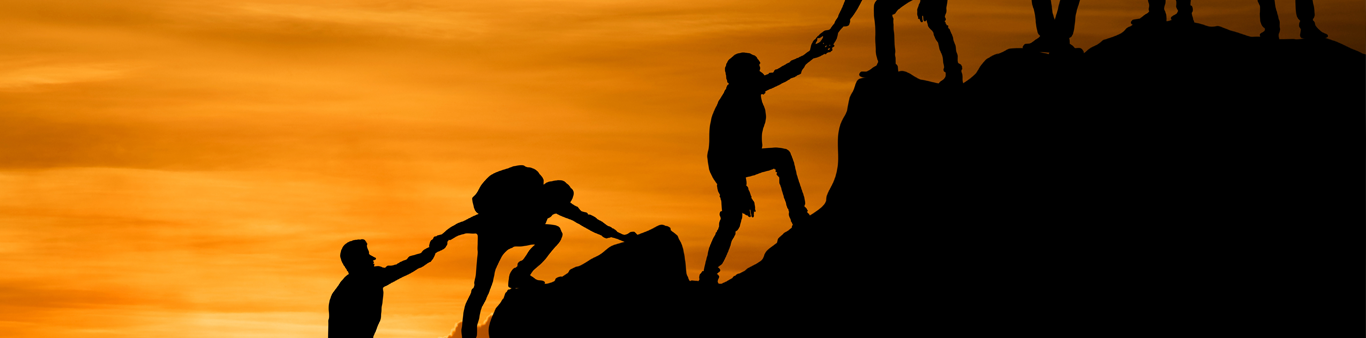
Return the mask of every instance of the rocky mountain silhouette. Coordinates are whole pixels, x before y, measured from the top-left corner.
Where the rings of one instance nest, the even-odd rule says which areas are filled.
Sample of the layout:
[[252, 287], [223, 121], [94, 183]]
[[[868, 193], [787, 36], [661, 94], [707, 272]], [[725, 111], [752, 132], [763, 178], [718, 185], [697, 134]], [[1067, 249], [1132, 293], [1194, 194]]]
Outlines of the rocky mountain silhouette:
[[510, 290], [490, 322], [493, 337], [595, 336], [599, 337], [954, 336], [1042, 333], [1052, 336], [1108, 336], [1118, 332], [1164, 333], [1186, 324], [1245, 327], [1273, 308], [1310, 306], [1312, 297], [1270, 297], [1267, 291], [1286, 287], [1270, 274], [1316, 280], [1328, 276], [1299, 262], [1334, 255], [1328, 251], [1297, 251], [1332, 229], [1360, 229], [1366, 100], [1366, 55], [1329, 40], [1268, 40], [1197, 24], [1136, 25], [1082, 53], [1048, 54], [1011, 49], [986, 59], [978, 74], [960, 86], [942, 86], [904, 74], [858, 80], [839, 130], [839, 165], [825, 205], [812, 214], [811, 224], [785, 232], [760, 262], [721, 285], [707, 287], [688, 282], [677, 237], [662, 226], [616, 246], [543, 288]]

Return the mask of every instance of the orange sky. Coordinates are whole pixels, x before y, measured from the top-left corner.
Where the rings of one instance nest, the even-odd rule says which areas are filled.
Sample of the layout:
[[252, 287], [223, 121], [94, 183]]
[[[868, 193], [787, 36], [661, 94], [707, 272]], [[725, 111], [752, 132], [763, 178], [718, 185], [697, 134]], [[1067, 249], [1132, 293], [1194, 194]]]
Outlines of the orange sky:
[[[380, 265], [389, 265], [422, 250], [430, 237], [473, 214], [469, 198], [489, 173], [522, 163], [576, 187], [575, 203], [624, 233], [669, 224], [684, 242], [690, 276], [697, 277], [716, 223], [719, 201], [705, 164], [709, 116], [725, 85], [722, 67], [729, 56], [742, 50], [758, 55], [766, 72], [803, 53], [813, 37], [833, 22], [840, 1], [408, 0], [311, 0], [187, 1], [0, 0], [0, 95], [0, 255], [0, 337], [292, 337], [325, 335], [328, 296], [346, 273], [336, 254], [346, 240], [366, 238]], [[802, 75], [765, 95], [769, 114], [764, 144], [792, 149], [811, 210], [820, 208], [835, 171], [836, 131], [857, 74], [873, 65], [871, 4], [864, 5], [831, 54], [813, 61]], [[384, 316], [377, 337], [444, 337], [457, 322], [473, 276], [475, 237], [457, 238], [426, 267], [386, 288]], [[964, 0], [950, 3], [948, 16], [968, 78], [986, 57], [1033, 40], [1032, 12], [1026, 0]], [[759, 213], [743, 223], [722, 273], [722, 281], [754, 263], [788, 226], [775, 175], [770, 172], [749, 179]], [[1073, 44], [1086, 49], [1121, 31], [1146, 10], [1145, 1], [1083, 1]], [[932, 81], [942, 78], [939, 55], [928, 29], [914, 18], [914, 2], [897, 18], [900, 68]], [[615, 243], [555, 216], [566, 238], [534, 275], [548, 282]], [[1366, 51], [1366, 8], [1360, 0], [1318, 0], [1318, 25], [1332, 39]], [[1195, 21], [1251, 35], [1260, 33], [1255, 0], [1196, 1]], [[491, 313], [504, 291], [506, 273], [527, 250], [519, 247], [506, 255], [484, 314]], [[1292, 1], [1281, 0], [1282, 38], [1298, 37]]]

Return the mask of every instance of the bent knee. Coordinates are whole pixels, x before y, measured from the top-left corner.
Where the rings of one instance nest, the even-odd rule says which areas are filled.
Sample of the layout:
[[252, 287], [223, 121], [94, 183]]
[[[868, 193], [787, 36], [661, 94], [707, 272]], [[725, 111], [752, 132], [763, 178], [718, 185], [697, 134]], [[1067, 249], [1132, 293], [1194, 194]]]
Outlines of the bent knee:
[[563, 235], [561, 228], [555, 225], [546, 224], [544, 228], [540, 232], [539, 237], [545, 240], [552, 240], [557, 241], [561, 239]]

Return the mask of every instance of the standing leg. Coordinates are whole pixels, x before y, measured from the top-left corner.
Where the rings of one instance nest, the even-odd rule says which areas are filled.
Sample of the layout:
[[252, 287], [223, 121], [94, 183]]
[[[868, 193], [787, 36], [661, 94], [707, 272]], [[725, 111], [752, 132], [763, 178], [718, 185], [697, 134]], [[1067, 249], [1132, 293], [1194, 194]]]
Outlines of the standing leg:
[[1032, 0], [1031, 2], [1035, 16], [1036, 30], [1038, 34], [1039, 38], [1034, 41], [1038, 42], [1044, 38], [1052, 35], [1053, 23], [1054, 19], [1051, 2], [1048, 0]]
[[736, 232], [741, 222], [741, 212], [723, 211], [720, 214], [721, 217], [718, 228], [710, 244], [702, 273], [699, 277], [699, 281], [705, 284], [717, 284], [719, 280], [719, 266], [724, 262]]
[[894, 27], [893, 16], [900, 8], [912, 0], [879, 0], [874, 3], [875, 47], [875, 54], [878, 62], [873, 68], [860, 74], [864, 77], [895, 73], [899, 70], [896, 64]]
[[464, 307], [462, 320], [464, 324], [461, 331], [462, 337], [471, 338], [476, 337], [482, 307], [486, 300], [491, 287], [497, 265], [502, 256], [509, 247], [501, 244], [495, 239], [485, 238], [485, 234], [480, 234], [479, 241], [474, 286]]
[[1057, 37], [1064, 39], [1069, 39], [1073, 36], [1075, 27], [1076, 15], [1079, 5], [1079, 0], [1060, 0], [1055, 22], [1054, 31]]
[[562, 237], [562, 232], [558, 226], [544, 224], [531, 228], [533, 232], [526, 234], [518, 234], [530, 237], [532, 245], [525, 258], [519, 262], [517, 267], [512, 270], [509, 276], [509, 288], [520, 288], [530, 286], [543, 285], [544, 282], [533, 278], [530, 273], [543, 262], [559, 243]]
[[717, 284], [719, 277], [719, 268], [726, 258], [734, 236], [740, 225], [742, 215], [748, 215], [753, 216], [754, 203], [747, 186], [745, 176], [733, 168], [743, 166], [744, 158], [733, 158], [725, 159], [708, 157], [709, 169], [714, 180], [722, 203], [718, 228], [710, 244], [704, 266], [699, 278], [702, 283], [712, 285]]
[[1048, 41], [1051, 40], [1054, 20], [1051, 2], [1048, 0], [1032, 0], [1031, 3], [1035, 16], [1036, 31], [1039, 36], [1033, 41], [1024, 45], [1023, 49], [1042, 52], [1047, 50]]
[[1278, 39], [1280, 28], [1280, 24], [1276, 7], [1275, 0], [1257, 0], [1260, 7], [1260, 22], [1264, 29], [1264, 31], [1259, 35], [1264, 38], [1274, 39]]
[[1194, 23], [1192, 13], [1193, 9], [1191, 5], [1191, 0], [1176, 0], [1177, 13], [1171, 17], [1171, 21], [1181, 23]]
[[1315, 13], [1313, 2], [1312, 0], [1295, 0], [1296, 12], [1301, 32], [1301, 38], [1306, 39], [1323, 39], [1328, 36], [1317, 28], [1314, 21]]
[[1079, 5], [1079, 0], [1060, 0], [1058, 9], [1053, 28], [1058, 49], [1072, 49], [1070, 42], [1070, 37], [1074, 34], [1076, 15]]
[[938, 44], [943, 60], [944, 70], [946, 75], [941, 84], [961, 84], [963, 80], [962, 75], [962, 68], [958, 61], [958, 56], [952, 34], [945, 21], [947, 0], [923, 0], [921, 4], [923, 18], [927, 23], [933, 34]]

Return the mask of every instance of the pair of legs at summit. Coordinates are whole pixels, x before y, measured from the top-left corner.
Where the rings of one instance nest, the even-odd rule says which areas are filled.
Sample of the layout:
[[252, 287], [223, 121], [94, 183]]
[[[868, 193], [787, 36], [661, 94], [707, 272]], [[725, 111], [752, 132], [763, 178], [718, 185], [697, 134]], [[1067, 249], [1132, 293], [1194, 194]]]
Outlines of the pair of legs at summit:
[[[1300, 35], [1302, 39], [1322, 39], [1327, 38], [1327, 34], [1318, 29], [1314, 21], [1315, 13], [1313, 0], [1295, 0], [1294, 4], [1297, 17], [1299, 21]], [[1259, 35], [1264, 38], [1279, 39], [1280, 23], [1276, 7], [1275, 0], [1257, 0], [1260, 8], [1259, 15], [1261, 24], [1265, 30]], [[1158, 23], [1165, 22], [1165, 0], [1148, 0], [1149, 4], [1148, 13], [1138, 19], [1133, 20], [1133, 24]], [[1193, 23], [1191, 0], [1176, 0], [1177, 13], [1171, 17], [1171, 22], [1188, 23]]]
[[[876, 0], [873, 5], [874, 16], [875, 48], [877, 63], [873, 68], [859, 74], [864, 77], [870, 77], [895, 74], [899, 71], [896, 61], [893, 15], [913, 0]], [[962, 71], [952, 34], [945, 21], [947, 0], [921, 0], [915, 16], [921, 21], [927, 23], [935, 38], [942, 56], [945, 77], [941, 84], [959, 84], [963, 82]], [[838, 17], [830, 29], [820, 34], [821, 42], [829, 46], [833, 46], [841, 29], [849, 25], [850, 20], [861, 4], [862, 0], [845, 0]]]

